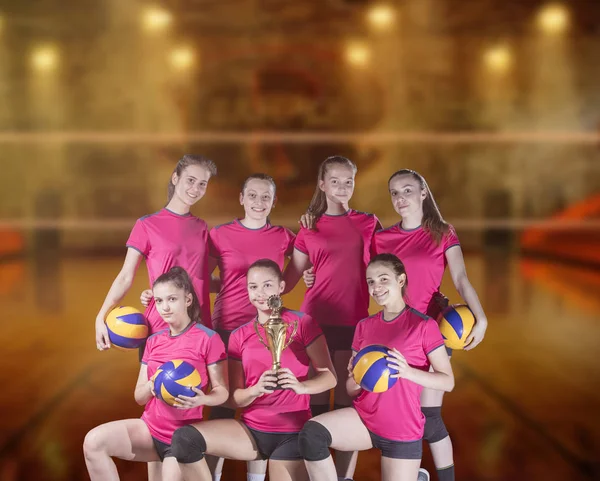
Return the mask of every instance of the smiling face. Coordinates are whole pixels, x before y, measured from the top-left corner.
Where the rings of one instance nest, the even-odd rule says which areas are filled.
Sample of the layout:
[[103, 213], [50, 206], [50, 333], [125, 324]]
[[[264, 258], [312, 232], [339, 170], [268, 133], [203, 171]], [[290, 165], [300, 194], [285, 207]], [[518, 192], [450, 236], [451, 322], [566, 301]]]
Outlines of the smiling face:
[[423, 203], [427, 195], [425, 189], [422, 189], [418, 180], [410, 174], [396, 176], [389, 182], [389, 189], [393, 206], [395, 210], [400, 216], [405, 217], [415, 215], [423, 215]]
[[329, 202], [340, 204], [347, 204], [350, 200], [353, 194], [354, 186], [355, 171], [349, 166], [341, 164], [333, 164], [326, 169], [323, 180], [319, 180], [319, 187], [325, 194]]
[[172, 282], [162, 282], [155, 285], [153, 289], [153, 293], [157, 310], [160, 315], [167, 324], [178, 326], [189, 322], [188, 307], [192, 304], [193, 298], [191, 293], [186, 293], [183, 288], [179, 288]]
[[198, 165], [188, 165], [179, 176], [173, 172], [172, 181], [175, 187], [174, 193], [185, 205], [192, 206], [197, 202], [205, 195], [207, 187], [211, 174], [206, 168]]
[[249, 270], [247, 274], [247, 286], [249, 299], [252, 305], [260, 311], [269, 311], [267, 303], [268, 298], [273, 295], [279, 295], [283, 292], [285, 285], [284, 281], [280, 278], [279, 274], [272, 269], [265, 267], [256, 267]]
[[368, 266], [366, 275], [369, 293], [378, 304], [382, 306], [386, 306], [394, 304], [402, 300], [403, 294], [403, 287], [406, 281], [406, 274], [397, 275], [394, 271], [392, 267], [382, 262], [375, 262]]
[[275, 189], [272, 183], [266, 180], [258, 179], [250, 179], [246, 184], [243, 191], [240, 195], [240, 202], [244, 207], [246, 218], [258, 221], [264, 221], [269, 215], [274, 204], [275, 198]]

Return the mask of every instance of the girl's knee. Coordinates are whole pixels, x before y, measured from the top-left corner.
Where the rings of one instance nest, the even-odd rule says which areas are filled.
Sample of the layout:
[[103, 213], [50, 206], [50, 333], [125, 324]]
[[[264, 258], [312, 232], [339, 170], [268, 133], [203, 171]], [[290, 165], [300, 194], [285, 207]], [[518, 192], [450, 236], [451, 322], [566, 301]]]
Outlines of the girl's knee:
[[104, 451], [106, 446], [105, 438], [99, 428], [94, 428], [86, 434], [83, 445], [84, 455], [89, 456]]

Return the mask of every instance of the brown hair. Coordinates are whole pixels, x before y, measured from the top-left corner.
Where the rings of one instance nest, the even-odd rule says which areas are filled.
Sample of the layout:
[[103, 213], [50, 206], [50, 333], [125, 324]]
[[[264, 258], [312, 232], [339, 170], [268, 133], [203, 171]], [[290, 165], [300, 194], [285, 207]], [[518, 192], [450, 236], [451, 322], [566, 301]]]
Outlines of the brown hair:
[[357, 166], [350, 160], [342, 156], [337, 155], [329, 157], [320, 164], [318, 173], [317, 186], [309, 205], [307, 211], [317, 219], [318, 219], [327, 211], [327, 201], [326, 194], [319, 188], [319, 182], [324, 180], [325, 175], [330, 167], [336, 165], [340, 165], [350, 167], [356, 175], [357, 170]]
[[158, 277], [153, 284], [153, 289], [157, 284], [172, 283], [179, 289], [183, 289], [186, 294], [192, 294], [192, 302], [190, 306], [188, 306], [188, 314], [192, 322], [200, 322], [201, 314], [200, 304], [188, 274], [182, 267], [174, 266], [167, 272]]
[[418, 173], [409, 169], [402, 169], [392, 174], [388, 181], [388, 189], [391, 182], [395, 177], [403, 175], [410, 175], [418, 182], [421, 189], [426, 191], [426, 197], [423, 202], [423, 211], [422, 226], [430, 235], [435, 242], [439, 245], [444, 235], [448, 233], [450, 227], [448, 223], [444, 221], [430, 189], [424, 178]]
[[279, 281], [283, 280], [283, 274], [278, 264], [272, 260], [264, 258], [266, 259], [260, 259], [251, 264], [247, 271], [247, 275], [253, 268], [263, 268], [271, 270], [277, 277]]
[[403, 298], [405, 298], [405, 294], [408, 284], [408, 279], [405, 267], [402, 261], [398, 257], [393, 254], [389, 253], [383, 253], [374, 256], [370, 261], [367, 267], [377, 263], [383, 264], [390, 268], [395, 274], [397, 276], [405, 275], [405, 282], [401, 290], [401, 294]]
[[[178, 162], [173, 172], [175, 174], [180, 177], [186, 168], [191, 165], [197, 165], [207, 170], [211, 175], [211, 177], [217, 175], [217, 167], [213, 161], [199, 155], [185, 154]], [[172, 175], [170, 176], [168, 187], [168, 201], [170, 201], [174, 195], [175, 187], [172, 180]]]

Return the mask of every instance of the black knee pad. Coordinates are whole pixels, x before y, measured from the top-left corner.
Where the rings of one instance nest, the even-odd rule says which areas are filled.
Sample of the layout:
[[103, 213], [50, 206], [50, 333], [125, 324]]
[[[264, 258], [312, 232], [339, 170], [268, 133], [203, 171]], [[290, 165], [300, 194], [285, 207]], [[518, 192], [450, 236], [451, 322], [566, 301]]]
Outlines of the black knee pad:
[[426, 418], [424, 433], [424, 439], [430, 444], [440, 441], [449, 435], [441, 416], [441, 406], [437, 407], [422, 407], [421, 409]]
[[320, 423], [313, 421], [307, 421], [299, 435], [298, 442], [299, 450], [303, 458], [308, 461], [318, 461], [326, 459], [330, 456], [329, 447], [331, 445], [332, 441], [331, 433]]
[[186, 464], [197, 462], [204, 458], [207, 447], [206, 442], [202, 434], [197, 429], [190, 425], [186, 425], [176, 430], [173, 435], [171, 445], [171, 452], [178, 462]]

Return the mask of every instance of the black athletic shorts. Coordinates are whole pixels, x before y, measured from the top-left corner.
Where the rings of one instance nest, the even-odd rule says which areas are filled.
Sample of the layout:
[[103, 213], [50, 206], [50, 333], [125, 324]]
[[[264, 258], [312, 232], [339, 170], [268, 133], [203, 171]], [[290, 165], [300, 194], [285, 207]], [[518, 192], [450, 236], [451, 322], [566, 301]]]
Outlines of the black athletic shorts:
[[171, 445], [165, 443], [153, 437], [152, 438], [157, 453], [161, 461], [163, 461], [167, 457], [174, 457], [174, 456], [171, 451]]
[[324, 334], [329, 351], [351, 351], [355, 327], [351, 326], [336, 326], [320, 325], [321, 328]]
[[382, 456], [395, 459], [422, 459], [422, 440], [404, 442], [402, 441], [394, 441], [381, 437], [370, 431], [369, 432], [373, 446], [381, 451]]
[[299, 433], [271, 433], [254, 430], [248, 427], [248, 429], [252, 435], [256, 443], [259, 453], [263, 459], [282, 460], [302, 460], [303, 458], [298, 449], [298, 441]]

